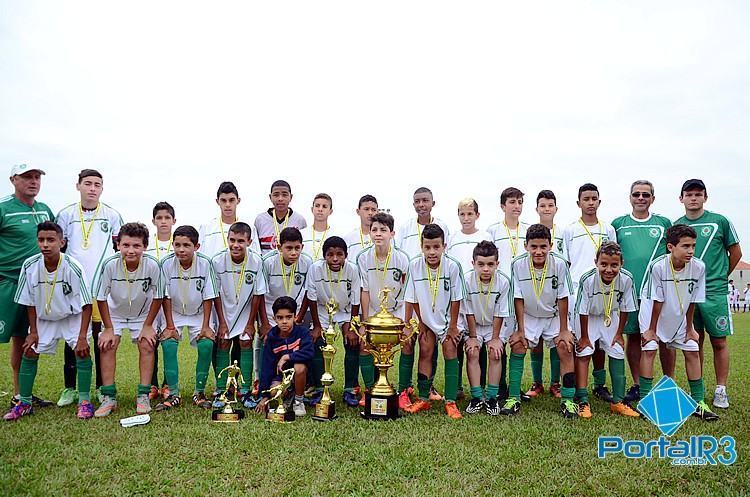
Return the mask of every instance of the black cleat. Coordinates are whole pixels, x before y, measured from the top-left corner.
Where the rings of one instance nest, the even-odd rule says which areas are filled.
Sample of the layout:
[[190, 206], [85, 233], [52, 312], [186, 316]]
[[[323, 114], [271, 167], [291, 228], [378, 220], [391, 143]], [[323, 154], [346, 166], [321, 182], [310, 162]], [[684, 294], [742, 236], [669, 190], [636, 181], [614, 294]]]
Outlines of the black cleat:
[[693, 416], [701, 418], [702, 420], [710, 422], [719, 420], [719, 416], [710, 410], [709, 406], [704, 402], [706, 401], [701, 401], [696, 408], [696, 410], [693, 414]]
[[593, 394], [599, 399], [608, 403], [613, 403], [614, 399], [612, 395], [605, 385], [596, 386], [593, 390]]
[[465, 411], [470, 414], [475, 414], [481, 412], [484, 407], [484, 401], [480, 398], [472, 398], [466, 408]]
[[521, 405], [520, 401], [510, 396], [505, 402], [502, 408], [500, 409], [499, 414], [507, 416], [513, 416], [517, 415], [520, 411], [520, 407]]
[[630, 404], [639, 400], [640, 396], [640, 388], [637, 384], [630, 387], [623, 399], [623, 402]]

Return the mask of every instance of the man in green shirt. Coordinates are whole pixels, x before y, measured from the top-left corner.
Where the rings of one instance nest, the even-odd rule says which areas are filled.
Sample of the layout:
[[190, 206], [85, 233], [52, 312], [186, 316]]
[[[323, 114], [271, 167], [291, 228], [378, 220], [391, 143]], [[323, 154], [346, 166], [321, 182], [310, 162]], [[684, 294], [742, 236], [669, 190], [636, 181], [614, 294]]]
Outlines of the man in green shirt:
[[[624, 260], [624, 268], [632, 274], [636, 294], [640, 299], [640, 290], [649, 264], [655, 259], [667, 253], [665, 234], [672, 222], [667, 218], [649, 211], [655, 200], [653, 183], [646, 180], [637, 180], [631, 185], [630, 194], [631, 213], [616, 218], [612, 223], [617, 235], [617, 240], [621, 247]], [[627, 337], [626, 352], [629, 366], [634, 384], [628, 391], [624, 399], [625, 403], [639, 400], [639, 388], [641, 345], [641, 336], [637, 312], [631, 312], [623, 332]], [[660, 357], [662, 368], [666, 375], [674, 376], [675, 352], [660, 343]]]
[[742, 255], [737, 234], [731, 222], [726, 217], [703, 209], [708, 197], [704, 182], [699, 179], [689, 179], [682, 186], [680, 198], [685, 208], [685, 215], [677, 220], [674, 224], [685, 224], [692, 227], [697, 233], [696, 247], [694, 256], [703, 261], [706, 267], [706, 302], [696, 304], [694, 319], [694, 326], [699, 334], [701, 367], [703, 363], [703, 343], [706, 331], [708, 333], [714, 353], [714, 366], [717, 384], [713, 400], [713, 405], [720, 408], [728, 408], [729, 404], [726, 386], [729, 369], [729, 352], [726, 337], [733, 333], [733, 324], [727, 296], [728, 290], [728, 276], [740, 260]]
[[[26, 308], [14, 302], [20, 271], [25, 260], [39, 252], [37, 241], [37, 225], [44, 221], [54, 220], [54, 215], [47, 205], [34, 201], [41, 187], [41, 176], [45, 174], [42, 170], [26, 164], [19, 164], [11, 167], [10, 180], [14, 188], [14, 193], [0, 199], [0, 238], [2, 245], [0, 252], [0, 344], [11, 342], [10, 360], [14, 384], [14, 392], [17, 397], [19, 390], [18, 376], [21, 360], [22, 348], [29, 326]], [[52, 403], [35, 398], [37, 406], [48, 405]]]

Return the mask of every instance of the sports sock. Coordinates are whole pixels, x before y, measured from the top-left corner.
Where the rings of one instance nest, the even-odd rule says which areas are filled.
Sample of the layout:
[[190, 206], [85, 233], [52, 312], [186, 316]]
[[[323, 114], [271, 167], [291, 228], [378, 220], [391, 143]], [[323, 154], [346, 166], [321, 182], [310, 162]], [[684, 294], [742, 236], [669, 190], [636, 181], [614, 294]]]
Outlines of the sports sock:
[[542, 371], [543, 367], [543, 358], [544, 356], [543, 351], [538, 353], [533, 350], [530, 355], [530, 359], [533, 379], [534, 383], [543, 384], [543, 375]]
[[361, 373], [362, 378], [365, 385], [366, 389], [371, 389], [375, 381], [375, 374], [374, 359], [372, 355], [368, 353], [368, 354], [359, 356], [359, 366]]
[[32, 397], [33, 387], [38, 368], [38, 357], [28, 357], [23, 354], [19, 371], [19, 394], [20, 400], [30, 404], [32, 401]]
[[639, 379], [640, 389], [640, 399], [646, 397], [652, 388], [653, 384], [653, 378], [646, 378], [641, 375]]
[[697, 402], [704, 401], [705, 394], [704, 381], [702, 377], [696, 380], [689, 380], [689, 385], [691, 397]]
[[164, 378], [169, 388], [170, 394], [171, 395], [179, 396], [179, 370], [177, 354], [179, 342], [176, 340], [171, 338], [161, 342], [163, 354], [164, 368]]
[[486, 391], [486, 395], [487, 399], [497, 398], [499, 387], [500, 386], [496, 385], [489, 384], [487, 387]]
[[[151, 385], [159, 388], [160, 386], [158, 380], [159, 353], [158, 347], [154, 347], [154, 364], [151, 381]], [[167, 366], [166, 361], [164, 366], [165, 370], [165, 383], [169, 383], [166, 377], [166, 372]], [[170, 390], [171, 392], [171, 387]]]
[[589, 403], [589, 399], [588, 388], [576, 388], [575, 392], [575, 396], [576, 398], [579, 403]]
[[564, 374], [562, 379], [561, 396], [561, 401], [572, 401], [576, 390], [575, 385], [575, 374], [572, 372]]
[[509, 361], [509, 387], [508, 385], [509, 392], [509, 396], [515, 398], [516, 400], [520, 400], [520, 385], [523, 374], [525, 353], [521, 354], [517, 353], [511, 353]]
[[609, 357], [609, 368], [612, 384], [612, 393], [615, 403], [619, 403], [623, 400], [625, 393], [625, 363], [624, 359], [618, 359]]
[[464, 351], [463, 347], [460, 343], [457, 351], [458, 369], [458, 384], [457, 386], [458, 390], [463, 390], [463, 377], [462, 373], [464, 369], [463, 367], [464, 363]]
[[437, 371], [438, 360], [439, 354], [438, 347], [437, 344], [434, 348], [432, 358], [432, 373], [430, 379], [434, 379], [435, 376]]
[[594, 370], [592, 374], [593, 374], [594, 382], [594, 387], [597, 387], [604, 386], [606, 382], [606, 370], [604, 369], [600, 369], [598, 370]]
[[79, 358], [78, 356], [76, 359], [77, 381], [79, 397], [79, 402], [84, 401], [91, 401], [91, 387], [93, 363], [91, 357]]
[[116, 384], [114, 383], [110, 385], [102, 385], [100, 388], [101, 394], [104, 396], [108, 396], [114, 398], [112, 399], [116, 398], [117, 393]]
[[456, 398], [458, 383], [458, 358], [444, 359], [445, 367], [444, 375], [445, 379], [445, 398], [446, 402], [455, 402]]
[[64, 382], [65, 388], [76, 389], [76, 355], [72, 348], [65, 342], [64, 353], [64, 365], [63, 369], [64, 373]]
[[253, 370], [254, 359], [253, 354], [253, 347], [247, 348], [240, 348], [240, 359], [239, 364], [244, 381], [240, 387], [240, 393], [244, 395], [244, 394], [248, 393], [252, 384]]
[[206, 384], [213, 354], [214, 342], [206, 337], [197, 341], [198, 356], [196, 363], [196, 373], [195, 388], [196, 392], [201, 393], [205, 391]]
[[217, 376], [216, 386], [219, 391], [222, 392], [226, 389], [227, 380], [228, 380], [226, 373], [219, 378], [218, 375], [222, 370], [229, 366], [230, 354], [229, 349], [222, 349], [217, 346], [216, 355], [216, 362], [215, 368]]
[[560, 383], [560, 360], [556, 346], [550, 349], [550, 383]]
[[151, 385], [149, 384], [139, 384], [137, 388], [137, 393], [140, 397], [140, 395], [145, 395], [149, 394]]
[[345, 351], [344, 358], [344, 391], [352, 392], [358, 383], [359, 361], [360, 358], [358, 346], [351, 346], [345, 343], [344, 346]]
[[429, 395], [431, 383], [430, 379], [426, 376], [420, 373], [419, 373], [417, 378], [418, 390], [418, 394], [420, 399], [427, 401], [429, 400]]
[[483, 395], [483, 391], [481, 386], [475, 386], [477, 387], [472, 387], [471, 386], [470, 391], [472, 398], [479, 399], [481, 400]]
[[412, 382], [414, 362], [414, 354], [406, 354], [402, 351], [400, 355], [399, 364], [399, 391], [403, 391], [412, 386]]

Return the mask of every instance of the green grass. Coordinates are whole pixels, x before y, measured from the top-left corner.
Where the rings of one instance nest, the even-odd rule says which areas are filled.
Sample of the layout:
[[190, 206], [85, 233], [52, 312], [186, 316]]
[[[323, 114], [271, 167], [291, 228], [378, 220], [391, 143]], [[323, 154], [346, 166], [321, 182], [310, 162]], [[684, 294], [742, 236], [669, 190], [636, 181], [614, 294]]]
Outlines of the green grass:
[[[597, 436], [618, 435], [628, 439], [652, 440], [660, 434], [649, 422], [611, 416], [605, 404], [593, 399], [594, 419], [566, 421], [557, 414], [558, 403], [548, 396], [525, 405], [519, 417], [511, 419], [474, 415], [457, 422], [450, 421], [437, 403], [432, 411], [392, 422], [366, 422], [338, 403], [339, 418], [331, 423], [317, 423], [307, 418], [288, 425], [271, 425], [255, 414], [237, 425], [213, 424], [208, 413], [189, 404], [169, 413], [154, 413], [150, 425], [121, 429], [118, 418], [134, 414], [134, 397], [137, 380], [136, 351], [130, 343], [122, 343], [117, 378], [120, 391], [120, 410], [116, 416], [83, 422], [76, 419], [74, 408], [47, 408], [17, 422], [3, 424], [0, 429], [0, 494], [5, 495], [241, 495], [483, 495], [491, 493], [545, 495], [745, 495], [749, 492], [750, 396], [750, 319], [741, 314], [730, 342], [732, 362], [730, 388], [732, 406], [717, 423], [708, 424], [692, 417], [673, 438], [682, 439], [699, 434], [735, 436], [739, 457], [732, 467], [674, 467], [662, 460], [628, 460], [621, 456], [596, 459]], [[35, 393], [55, 401], [62, 386], [62, 354], [41, 359]], [[183, 342], [180, 347], [181, 374], [188, 391], [193, 385], [195, 351]], [[7, 346], [0, 348], [0, 390], [11, 389]], [[343, 347], [338, 347], [335, 398], [340, 401], [342, 373]], [[710, 397], [716, 382], [710, 366], [705, 388]], [[678, 382], [687, 389], [682, 362], [678, 357]], [[530, 383], [528, 361], [524, 386]], [[441, 365], [437, 385], [442, 386]], [[550, 366], [545, 355], [545, 371]]]

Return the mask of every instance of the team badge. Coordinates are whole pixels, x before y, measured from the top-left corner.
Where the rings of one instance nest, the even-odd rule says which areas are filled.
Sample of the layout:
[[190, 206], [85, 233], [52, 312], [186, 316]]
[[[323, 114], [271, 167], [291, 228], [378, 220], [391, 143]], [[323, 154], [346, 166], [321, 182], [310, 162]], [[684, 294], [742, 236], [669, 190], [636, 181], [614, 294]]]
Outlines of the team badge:
[[251, 273], [246, 273], [245, 276], [245, 283], [248, 285], [252, 285], [254, 281], [254, 275]]
[[351, 282], [352, 281], [348, 281], [346, 282], [347, 292], [351, 292], [352, 287]]
[[659, 229], [657, 228], [652, 228], [649, 230], [649, 234], [652, 238], [656, 238], [660, 237], [661, 233]]
[[72, 289], [71, 285], [67, 282], [62, 282], [62, 286], [63, 294], [66, 295], [66, 296], [71, 294], [72, 293]]
[[106, 233], [110, 231], [110, 226], [107, 220], [100, 222], [100, 227], [101, 231]]
[[727, 316], [723, 315], [724, 316], [718, 316], [716, 319], [715, 324], [716, 322], [716, 327], [721, 331], [726, 331], [728, 328], [729, 324], [729, 320]]
[[198, 292], [202, 292], [204, 285], [203, 279], [197, 279], [196, 282], [196, 289]]
[[301, 274], [295, 274], [295, 276], [294, 281], [295, 285], [301, 285], [303, 280], [303, 278]]
[[559, 252], [563, 252], [563, 242], [562, 240], [558, 240], [556, 241], [557, 251]]
[[449, 292], [450, 290], [450, 286], [449, 281], [448, 279], [444, 279], [443, 282], [444, 291]]
[[709, 237], [712, 231], [712, 230], [710, 226], [706, 226], [701, 229], [701, 235], [705, 237]]
[[[554, 274], [551, 278], [551, 282], [552, 288], [556, 290], [557, 289], [559, 284], [558, 277], [555, 275]], [[543, 285], [543, 282], [542, 283]]]
[[688, 291], [688, 293], [692, 294], [694, 289], [695, 284], [696, 283], [692, 281], [690, 282], [689, 282], [687, 287]]
[[149, 287], [151, 286], [151, 279], [152, 278], [148, 277], [142, 282], [142, 287], [144, 292], [147, 292]]
[[400, 269], [397, 268], [393, 270], [393, 280], [396, 282], [400, 281], [402, 279], [403, 273]]

